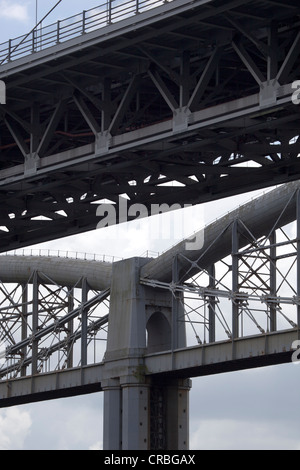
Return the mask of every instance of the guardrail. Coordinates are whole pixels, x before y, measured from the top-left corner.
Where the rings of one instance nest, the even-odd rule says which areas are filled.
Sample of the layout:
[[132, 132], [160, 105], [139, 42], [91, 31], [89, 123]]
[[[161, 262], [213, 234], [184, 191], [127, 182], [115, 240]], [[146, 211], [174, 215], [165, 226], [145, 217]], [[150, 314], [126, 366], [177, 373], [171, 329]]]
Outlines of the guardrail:
[[122, 260], [122, 258], [110, 255], [103, 255], [91, 253], [87, 253], [75, 252], [67, 250], [38, 249], [32, 249], [20, 249], [9, 252], [2, 253], [0, 256], [29, 256], [52, 257], [57, 257], [71, 259], [91, 261], [96, 261], [112, 263], [116, 261]]
[[118, 22], [126, 18], [134, 16], [146, 11], [162, 5], [173, 0], [107, 0], [98, 6], [54, 23], [46, 26], [42, 26], [35, 28], [27, 34], [7, 41], [0, 44], [0, 65], [45, 49], [50, 47], [67, 41], [106, 26], [110, 24]]

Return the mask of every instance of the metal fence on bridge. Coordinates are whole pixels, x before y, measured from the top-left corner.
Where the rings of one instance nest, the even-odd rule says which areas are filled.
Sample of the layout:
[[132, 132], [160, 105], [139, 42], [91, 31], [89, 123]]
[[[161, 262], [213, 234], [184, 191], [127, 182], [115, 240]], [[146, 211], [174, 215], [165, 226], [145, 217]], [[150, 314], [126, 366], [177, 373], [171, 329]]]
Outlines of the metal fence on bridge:
[[69, 40], [84, 34], [91, 32], [108, 25], [144, 12], [148, 10], [162, 5], [171, 0], [107, 0], [98, 6], [67, 18], [46, 26], [39, 25], [26, 34], [0, 44], [0, 64], [20, 58]]

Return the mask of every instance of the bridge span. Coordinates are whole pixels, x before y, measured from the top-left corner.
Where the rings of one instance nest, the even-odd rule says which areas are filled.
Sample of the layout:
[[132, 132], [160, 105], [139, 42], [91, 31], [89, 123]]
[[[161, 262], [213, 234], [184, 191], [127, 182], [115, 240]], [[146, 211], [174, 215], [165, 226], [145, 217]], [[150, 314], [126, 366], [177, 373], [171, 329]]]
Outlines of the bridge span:
[[[0, 337], [0, 407], [96, 391], [104, 392], [104, 449], [187, 449], [189, 445], [188, 400], [192, 377], [291, 361], [299, 336], [300, 314], [299, 82], [300, 8], [298, 0], [171, 0], [126, 0], [110, 1], [75, 16], [41, 28], [0, 45], [0, 81], [6, 95], [0, 107]], [[115, 212], [114, 225], [136, 218], [142, 206], [145, 216], [164, 203], [171, 209], [198, 204], [277, 185], [274, 190], [226, 215], [156, 258], [135, 257], [114, 262], [11, 255], [12, 250], [96, 229], [106, 220], [107, 200]]]
[[[1, 340], [6, 347], [0, 370], [0, 407], [100, 391], [104, 391], [104, 448], [109, 449], [188, 448], [188, 395], [192, 377], [290, 362], [299, 336], [299, 312], [300, 184], [295, 182], [281, 186], [241, 206], [206, 227], [193, 237], [181, 242], [156, 258], [133, 258], [112, 263], [102, 261], [43, 256], [20, 256], [8, 253], [0, 257], [1, 303], [0, 308]], [[185, 249], [201, 234], [203, 245], [195, 250]]]
[[[6, 104], [0, 106], [0, 163], [0, 250], [5, 251], [94, 229], [102, 219], [97, 208], [106, 198], [118, 208], [125, 200], [128, 205], [142, 204], [150, 211], [152, 204], [196, 204], [299, 179], [299, 113], [297, 85], [299, 78], [299, 4], [297, 0], [229, 0], [175, 0], [169, 1], [123, 0], [106, 2], [91, 10], [34, 31], [29, 35], [9, 41], [0, 47], [0, 78], [6, 85]], [[123, 221], [118, 210], [117, 223]]]

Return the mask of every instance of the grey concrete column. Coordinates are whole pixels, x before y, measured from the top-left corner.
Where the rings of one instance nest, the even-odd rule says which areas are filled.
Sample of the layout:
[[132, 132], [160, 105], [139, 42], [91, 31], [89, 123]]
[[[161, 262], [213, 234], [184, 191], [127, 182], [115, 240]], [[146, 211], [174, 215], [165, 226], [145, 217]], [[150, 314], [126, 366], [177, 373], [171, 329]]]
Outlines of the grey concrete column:
[[117, 449], [126, 450], [133, 450], [148, 449], [148, 387], [145, 382], [145, 376], [143, 364], [143, 359], [146, 349], [146, 322], [144, 288], [139, 283], [139, 275], [140, 267], [146, 259], [132, 258], [114, 264], [112, 272], [111, 297], [109, 317], [107, 349], [104, 360], [104, 413], [104, 450], [111, 450]]
[[166, 403], [167, 407], [166, 414], [167, 412], [166, 418], [167, 426], [166, 430], [167, 438], [167, 450], [185, 450], [189, 449], [189, 393], [191, 386], [191, 380], [177, 380], [167, 386], [167, 398]]
[[[157, 353], [172, 349], [172, 338], [171, 329], [174, 318], [172, 311], [172, 297], [170, 292], [158, 291], [140, 284], [140, 269], [147, 260], [138, 258], [134, 258], [113, 264], [112, 272], [111, 295], [107, 348], [104, 359], [104, 371], [102, 385], [104, 392], [104, 450], [157, 450], [163, 447], [167, 449], [188, 449], [188, 433], [189, 419], [188, 396], [191, 382], [178, 379], [165, 380], [163, 384], [154, 383], [144, 367], [144, 356], [151, 351]], [[176, 338], [176, 347], [185, 347], [185, 336], [183, 326], [179, 330], [175, 324], [177, 333]], [[153, 400], [153, 387], [159, 388], [159, 400], [161, 400], [162, 408], [157, 407]], [[157, 432], [162, 435], [159, 441], [152, 438]]]
[[145, 353], [146, 343], [146, 323], [145, 310], [144, 287], [139, 284], [139, 274], [140, 268], [147, 260], [140, 258], [132, 258], [113, 264], [111, 288], [111, 295], [108, 330], [107, 347], [105, 358], [106, 361], [128, 357], [137, 357], [141, 356]]
[[101, 385], [104, 391], [104, 412], [103, 419], [104, 425], [103, 446], [104, 450], [118, 450], [122, 449], [122, 404], [121, 402], [122, 394], [119, 382], [118, 380], [111, 380], [106, 383]]
[[146, 450], [150, 448], [149, 437], [149, 388], [147, 385], [131, 384], [125, 384], [122, 388], [122, 450]]

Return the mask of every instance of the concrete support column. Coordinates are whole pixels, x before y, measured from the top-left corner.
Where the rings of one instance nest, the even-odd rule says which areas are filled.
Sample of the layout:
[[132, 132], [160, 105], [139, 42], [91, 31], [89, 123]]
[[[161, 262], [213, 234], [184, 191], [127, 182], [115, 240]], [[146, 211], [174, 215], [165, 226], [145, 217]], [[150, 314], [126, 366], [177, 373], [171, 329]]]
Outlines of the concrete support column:
[[[177, 326], [179, 309], [172, 313], [172, 298], [169, 292], [164, 293], [142, 286], [139, 282], [141, 266], [147, 261], [143, 259], [134, 258], [113, 264], [107, 348], [104, 360], [104, 371], [102, 385], [104, 392], [104, 450], [188, 450], [188, 437], [189, 415], [188, 400], [190, 381], [178, 379], [167, 379], [162, 383], [153, 381], [144, 368], [144, 355], [150, 352], [171, 351], [173, 347], [185, 347], [185, 330]], [[172, 328], [177, 333], [173, 337], [176, 341], [172, 343]]]
[[145, 385], [133, 384], [125, 384], [122, 388], [122, 450], [146, 450], [150, 448], [149, 441], [149, 387]]
[[166, 430], [167, 440], [167, 450], [185, 450], [189, 449], [189, 391], [191, 387], [189, 379], [188, 381], [179, 380], [167, 386], [167, 410], [166, 420], [167, 426]]
[[146, 349], [146, 324], [144, 290], [139, 284], [139, 272], [141, 264], [145, 263], [145, 259], [131, 258], [114, 264], [111, 288], [111, 298], [109, 318], [107, 348], [104, 360], [105, 365], [104, 400], [104, 450], [133, 450], [148, 449], [148, 411], [149, 394], [145, 379], [143, 359]]
[[189, 379], [185, 380], [179, 379], [165, 379], [163, 382], [158, 380], [154, 381], [152, 385], [152, 395], [150, 415], [151, 415], [150, 429], [151, 439], [151, 450], [189, 450], [189, 392], [191, 388], [191, 382]]
[[118, 381], [109, 380], [103, 387], [104, 391], [104, 415], [103, 417], [104, 427], [103, 444], [104, 450], [118, 450], [122, 449], [122, 394], [120, 386]]

